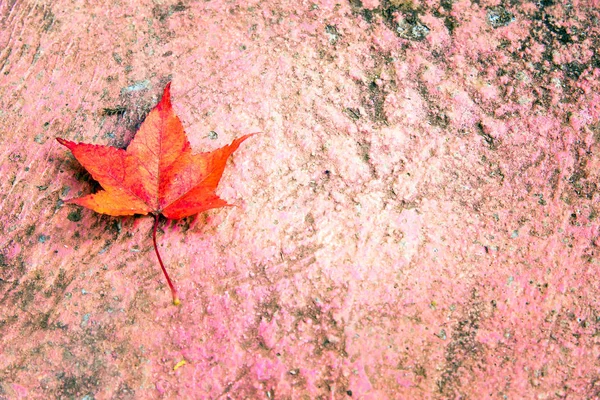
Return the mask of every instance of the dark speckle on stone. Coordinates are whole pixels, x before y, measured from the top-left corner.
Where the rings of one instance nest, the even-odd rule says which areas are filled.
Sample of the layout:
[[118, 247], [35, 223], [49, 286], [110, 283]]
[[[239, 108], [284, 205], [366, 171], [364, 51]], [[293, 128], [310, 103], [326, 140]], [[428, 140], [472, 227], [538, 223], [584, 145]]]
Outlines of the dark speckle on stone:
[[514, 15], [505, 9], [504, 7], [499, 6], [497, 7], [492, 7], [487, 10], [487, 19], [490, 24], [493, 28], [497, 28], [509, 25], [509, 24], [515, 20]]
[[73, 222], [77, 222], [81, 220], [82, 218], [82, 214], [81, 209], [78, 209], [73, 211], [68, 214], [67, 219]]
[[576, 61], [574, 61], [562, 65], [562, 69], [563, 69], [567, 77], [574, 80], [578, 79], [581, 74], [585, 69], [586, 67], [580, 63]]
[[554, 5], [555, 1], [553, 0], [538, 0], [536, 3], [536, 5], [540, 8], [544, 8], [549, 7]]
[[326, 33], [328, 37], [331, 44], [335, 44], [339, 38], [339, 34], [335, 25], [326, 25], [325, 30]]
[[397, 24], [396, 31], [399, 36], [403, 38], [411, 40], [420, 41], [424, 39], [429, 33], [430, 29], [415, 18], [411, 16], [411, 18], [403, 19]]

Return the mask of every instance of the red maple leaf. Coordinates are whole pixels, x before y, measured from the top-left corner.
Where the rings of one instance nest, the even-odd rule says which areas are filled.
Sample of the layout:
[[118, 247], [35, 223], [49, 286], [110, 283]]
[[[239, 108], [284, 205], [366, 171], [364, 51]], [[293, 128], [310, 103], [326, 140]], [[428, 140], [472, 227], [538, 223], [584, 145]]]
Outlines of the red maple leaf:
[[211, 209], [230, 205], [216, 195], [215, 191], [223, 173], [227, 159], [239, 146], [245, 140], [254, 134], [247, 134], [235, 140], [230, 144], [211, 152], [193, 154], [181, 122], [172, 109], [169, 83], [165, 88], [162, 98], [153, 110], [149, 113], [126, 150], [112, 147], [73, 142], [57, 137], [58, 142], [67, 147], [103, 189], [93, 194], [66, 201], [89, 208], [99, 213], [118, 216], [153, 213], [155, 220], [153, 230], [153, 241], [158, 260], [171, 290], [174, 304], [180, 303], [176, 290], [164, 266], [156, 244], [156, 232], [160, 213], [168, 219], [178, 219]]

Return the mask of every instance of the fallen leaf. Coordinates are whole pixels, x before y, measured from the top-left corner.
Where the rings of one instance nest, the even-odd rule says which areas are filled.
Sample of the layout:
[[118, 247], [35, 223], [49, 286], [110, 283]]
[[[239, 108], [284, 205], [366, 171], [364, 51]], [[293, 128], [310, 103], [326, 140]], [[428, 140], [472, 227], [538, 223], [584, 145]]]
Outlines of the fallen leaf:
[[65, 202], [80, 205], [100, 213], [115, 216], [124, 216], [138, 214], [146, 215], [150, 213], [154, 215], [153, 242], [157, 257], [172, 292], [174, 304], [179, 304], [179, 298], [161, 259], [156, 243], [156, 232], [160, 213], [168, 219], [179, 219], [211, 209], [230, 205], [217, 196], [215, 192], [224, 170], [227, 159], [239, 146], [245, 140], [254, 134], [247, 134], [235, 140], [230, 144], [211, 152], [193, 154], [182, 125], [172, 108], [169, 83], [165, 88], [162, 98], [146, 118], [126, 150], [105, 146], [73, 142], [57, 137], [58, 142], [67, 147], [92, 176], [102, 186], [103, 190], [80, 198], [72, 199]]

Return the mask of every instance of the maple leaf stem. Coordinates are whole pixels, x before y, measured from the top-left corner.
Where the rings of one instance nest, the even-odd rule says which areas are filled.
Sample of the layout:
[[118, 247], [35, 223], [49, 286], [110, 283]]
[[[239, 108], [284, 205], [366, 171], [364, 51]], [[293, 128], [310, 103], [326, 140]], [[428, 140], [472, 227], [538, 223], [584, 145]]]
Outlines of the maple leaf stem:
[[159, 218], [159, 214], [154, 214], [155, 220], [153, 230], [153, 238], [154, 248], [159, 262], [167, 281], [172, 293], [173, 301], [173, 305], [179, 305], [180, 301], [176, 290], [170, 278], [164, 265], [158, 250], [156, 239], [156, 235], [158, 224]]

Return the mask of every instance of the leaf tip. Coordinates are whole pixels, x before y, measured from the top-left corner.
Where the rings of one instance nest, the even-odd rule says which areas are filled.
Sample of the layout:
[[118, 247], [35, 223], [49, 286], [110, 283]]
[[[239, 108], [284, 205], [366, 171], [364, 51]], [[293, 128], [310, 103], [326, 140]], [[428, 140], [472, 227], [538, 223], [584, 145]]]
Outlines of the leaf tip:
[[73, 152], [73, 149], [76, 148], [77, 144], [77, 143], [71, 141], [58, 137], [56, 137], [56, 140], [62, 145], [66, 147]]
[[165, 87], [163, 93], [162, 97], [159, 103], [156, 107], [162, 109], [164, 108], [169, 109], [171, 106], [171, 96], [170, 92], [171, 82], [168, 82]]

